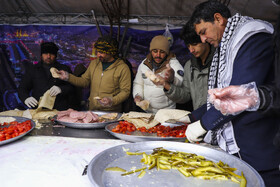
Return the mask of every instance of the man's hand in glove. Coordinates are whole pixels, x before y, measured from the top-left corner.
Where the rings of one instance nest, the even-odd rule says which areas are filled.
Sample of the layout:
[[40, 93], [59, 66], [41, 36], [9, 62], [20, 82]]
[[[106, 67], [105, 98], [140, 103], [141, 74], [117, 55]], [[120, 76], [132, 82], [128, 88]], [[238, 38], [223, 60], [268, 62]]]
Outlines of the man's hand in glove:
[[62, 80], [67, 81], [69, 80], [69, 73], [67, 71], [61, 70], [59, 72], [58, 70], [59, 77], [58, 78]]
[[174, 71], [171, 67], [170, 64], [167, 64], [166, 67], [168, 67], [164, 70], [165, 74], [164, 72], [164, 77], [165, 81], [169, 83], [173, 83], [174, 79]]
[[61, 93], [61, 89], [57, 86], [52, 86], [50, 89], [50, 96], [54, 97], [55, 96], [56, 96]]
[[218, 88], [210, 90], [208, 90], [209, 96], [209, 101], [214, 105], [216, 109], [221, 111], [221, 113], [227, 115], [229, 114], [236, 115], [244, 111], [256, 111], [259, 107], [260, 103], [260, 99], [258, 91], [255, 82], [250, 82], [252, 83], [245, 84], [238, 86], [232, 86], [234, 85], [224, 88]]
[[137, 103], [142, 101], [144, 99], [139, 95], [137, 93], [134, 99], [134, 102]]
[[24, 102], [29, 108], [36, 107], [38, 105], [38, 101], [33, 97], [28, 97]]
[[113, 98], [111, 97], [104, 97], [101, 99], [97, 101], [99, 102], [101, 106], [106, 107], [111, 107], [113, 102]]
[[195, 142], [203, 140], [203, 135], [207, 132], [202, 126], [200, 121], [201, 120], [197, 121], [189, 125], [188, 126], [186, 131], [185, 134], [187, 138], [190, 142]]

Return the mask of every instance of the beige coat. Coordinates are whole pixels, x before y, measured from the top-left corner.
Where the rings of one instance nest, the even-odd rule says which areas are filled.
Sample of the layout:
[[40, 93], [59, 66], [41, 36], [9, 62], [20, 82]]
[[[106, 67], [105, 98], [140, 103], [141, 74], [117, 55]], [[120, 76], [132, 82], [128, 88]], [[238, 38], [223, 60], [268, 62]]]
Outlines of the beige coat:
[[[111, 111], [122, 112], [122, 104], [129, 96], [131, 88], [131, 77], [129, 68], [122, 59], [118, 59], [104, 71], [102, 69], [102, 62], [99, 61], [99, 59], [97, 59], [92, 61], [86, 71], [81, 77], [77, 77], [71, 74], [70, 74], [69, 78], [69, 82], [75, 86], [84, 87], [90, 86], [89, 106], [89, 110], [94, 110]], [[113, 104], [110, 108], [102, 107], [94, 97], [105, 97], [113, 97]]]

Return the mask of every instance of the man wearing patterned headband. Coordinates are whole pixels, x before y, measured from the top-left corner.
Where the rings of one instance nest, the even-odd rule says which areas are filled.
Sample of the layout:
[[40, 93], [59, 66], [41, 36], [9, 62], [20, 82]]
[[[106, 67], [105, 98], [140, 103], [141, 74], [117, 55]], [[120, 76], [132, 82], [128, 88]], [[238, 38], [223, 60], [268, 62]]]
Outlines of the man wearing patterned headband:
[[59, 48], [52, 42], [45, 42], [41, 44], [41, 61], [37, 64], [31, 65], [26, 71], [20, 83], [18, 90], [19, 96], [22, 101], [30, 108], [35, 108], [38, 104], [40, 98], [46, 91], [50, 89], [50, 94], [52, 97], [56, 96], [55, 102], [53, 108], [59, 110], [65, 110], [70, 107], [68, 99], [69, 94], [73, 92], [74, 88], [71, 84], [52, 77], [50, 70], [53, 67], [59, 70], [63, 70], [67, 72], [71, 72], [71, 69], [67, 66], [56, 61], [57, 53]]
[[[232, 85], [239, 85], [255, 81], [257, 85], [268, 84], [272, 82], [273, 78], [273, 63], [274, 57], [272, 32], [274, 32], [272, 25], [267, 22], [236, 14], [232, 17], [229, 8], [218, 1], [211, 0], [199, 4], [195, 9], [190, 19], [194, 27], [197, 34], [200, 35], [201, 41], [209, 43], [217, 48], [212, 61], [209, 73], [208, 85], [208, 89], [219, 88], [223, 88]], [[236, 115], [224, 115], [213, 106], [208, 98], [207, 104], [192, 112], [189, 116], [192, 123], [187, 126], [186, 135], [189, 141], [194, 142], [204, 139], [205, 142], [217, 145], [222, 149], [230, 154], [235, 155], [249, 164], [257, 170], [264, 180], [266, 186], [280, 186], [280, 173], [279, 169], [280, 159], [280, 148], [273, 145], [273, 139], [278, 131], [280, 120], [279, 116], [266, 116], [258, 111], [246, 112]]]
[[109, 36], [105, 36], [98, 38], [94, 45], [97, 53], [98, 58], [92, 61], [86, 71], [81, 77], [77, 77], [64, 71], [59, 71], [60, 79], [67, 81], [76, 86], [82, 87], [86, 87], [90, 86], [89, 106], [89, 110], [114, 111], [118, 112], [122, 112], [122, 104], [129, 96], [131, 88], [131, 76], [129, 68], [125, 62], [122, 59], [118, 58], [118, 42], [114, 39]]

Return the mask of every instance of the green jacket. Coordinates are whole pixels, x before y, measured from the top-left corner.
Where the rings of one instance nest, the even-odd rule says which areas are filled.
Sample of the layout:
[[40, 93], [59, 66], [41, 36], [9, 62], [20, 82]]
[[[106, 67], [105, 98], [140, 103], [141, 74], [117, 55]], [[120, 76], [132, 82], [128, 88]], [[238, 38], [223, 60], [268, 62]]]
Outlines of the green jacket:
[[183, 83], [182, 87], [179, 87], [172, 84], [169, 90], [165, 92], [168, 97], [172, 100], [177, 103], [185, 103], [191, 100], [192, 100], [194, 110], [198, 108], [202, 105], [206, 103], [207, 99], [208, 89], [208, 77], [209, 67], [210, 67], [215, 50], [215, 48], [211, 46], [211, 49], [209, 54], [206, 60], [205, 66], [202, 67], [200, 58], [195, 58], [194, 56], [189, 60], [186, 63], [184, 67], [184, 74]]
[[[122, 112], [122, 104], [129, 96], [131, 88], [131, 77], [129, 68], [126, 63], [122, 59], [118, 59], [104, 71], [102, 69], [102, 62], [99, 61], [99, 59], [92, 60], [86, 72], [80, 77], [77, 77], [71, 74], [69, 76], [69, 82], [76, 86], [82, 87], [86, 87], [90, 86], [89, 106], [89, 110], [94, 110], [111, 111]], [[102, 98], [103, 97], [113, 97], [113, 103], [111, 107], [102, 107], [99, 103], [94, 97], [98, 97]]]

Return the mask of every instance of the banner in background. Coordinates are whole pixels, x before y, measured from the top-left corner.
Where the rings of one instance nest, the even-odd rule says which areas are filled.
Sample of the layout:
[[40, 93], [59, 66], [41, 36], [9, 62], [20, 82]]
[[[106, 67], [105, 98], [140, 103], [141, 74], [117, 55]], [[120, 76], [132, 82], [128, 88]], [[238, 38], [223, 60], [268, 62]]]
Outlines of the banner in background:
[[[71, 66], [72, 72], [77, 64], [83, 63], [87, 68], [91, 60], [95, 58], [93, 51], [93, 44], [99, 36], [96, 26], [84, 26], [40, 25], [0, 25], [0, 98], [0, 111], [17, 109], [25, 109], [26, 107], [19, 98], [17, 92], [17, 88], [22, 76], [25, 72], [25, 68], [30, 64], [34, 64], [40, 62], [40, 46], [41, 42], [51, 41], [57, 44], [59, 48], [57, 60], [61, 63]], [[127, 59], [131, 64], [135, 73], [138, 66], [145, 58], [149, 51], [149, 45], [152, 38], [157, 35], [162, 35], [165, 30], [153, 31], [145, 31], [132, 29], [128, 29], [125, 36], [121, 35], [124, 33], [124, 28], [121, 28], [120, 39], [124, 37], [122, 49], [122, 53], [127, 54]], [[173, 36], [173, 43], [171, 50], [176, 54], [177, 59], [183, 64], [191, 57], [182, 40], [179, 39], [180, 28], [174, 30], [170, 30]], [[110, 33], [110, 27], [102, 25], [101, 30], [104, 36], [105, 35]], [[116, 37], [117, 33], [117, 28], [113, 28], [113, 36]], [[131, 41], [129, 46], [127, 41]]]

